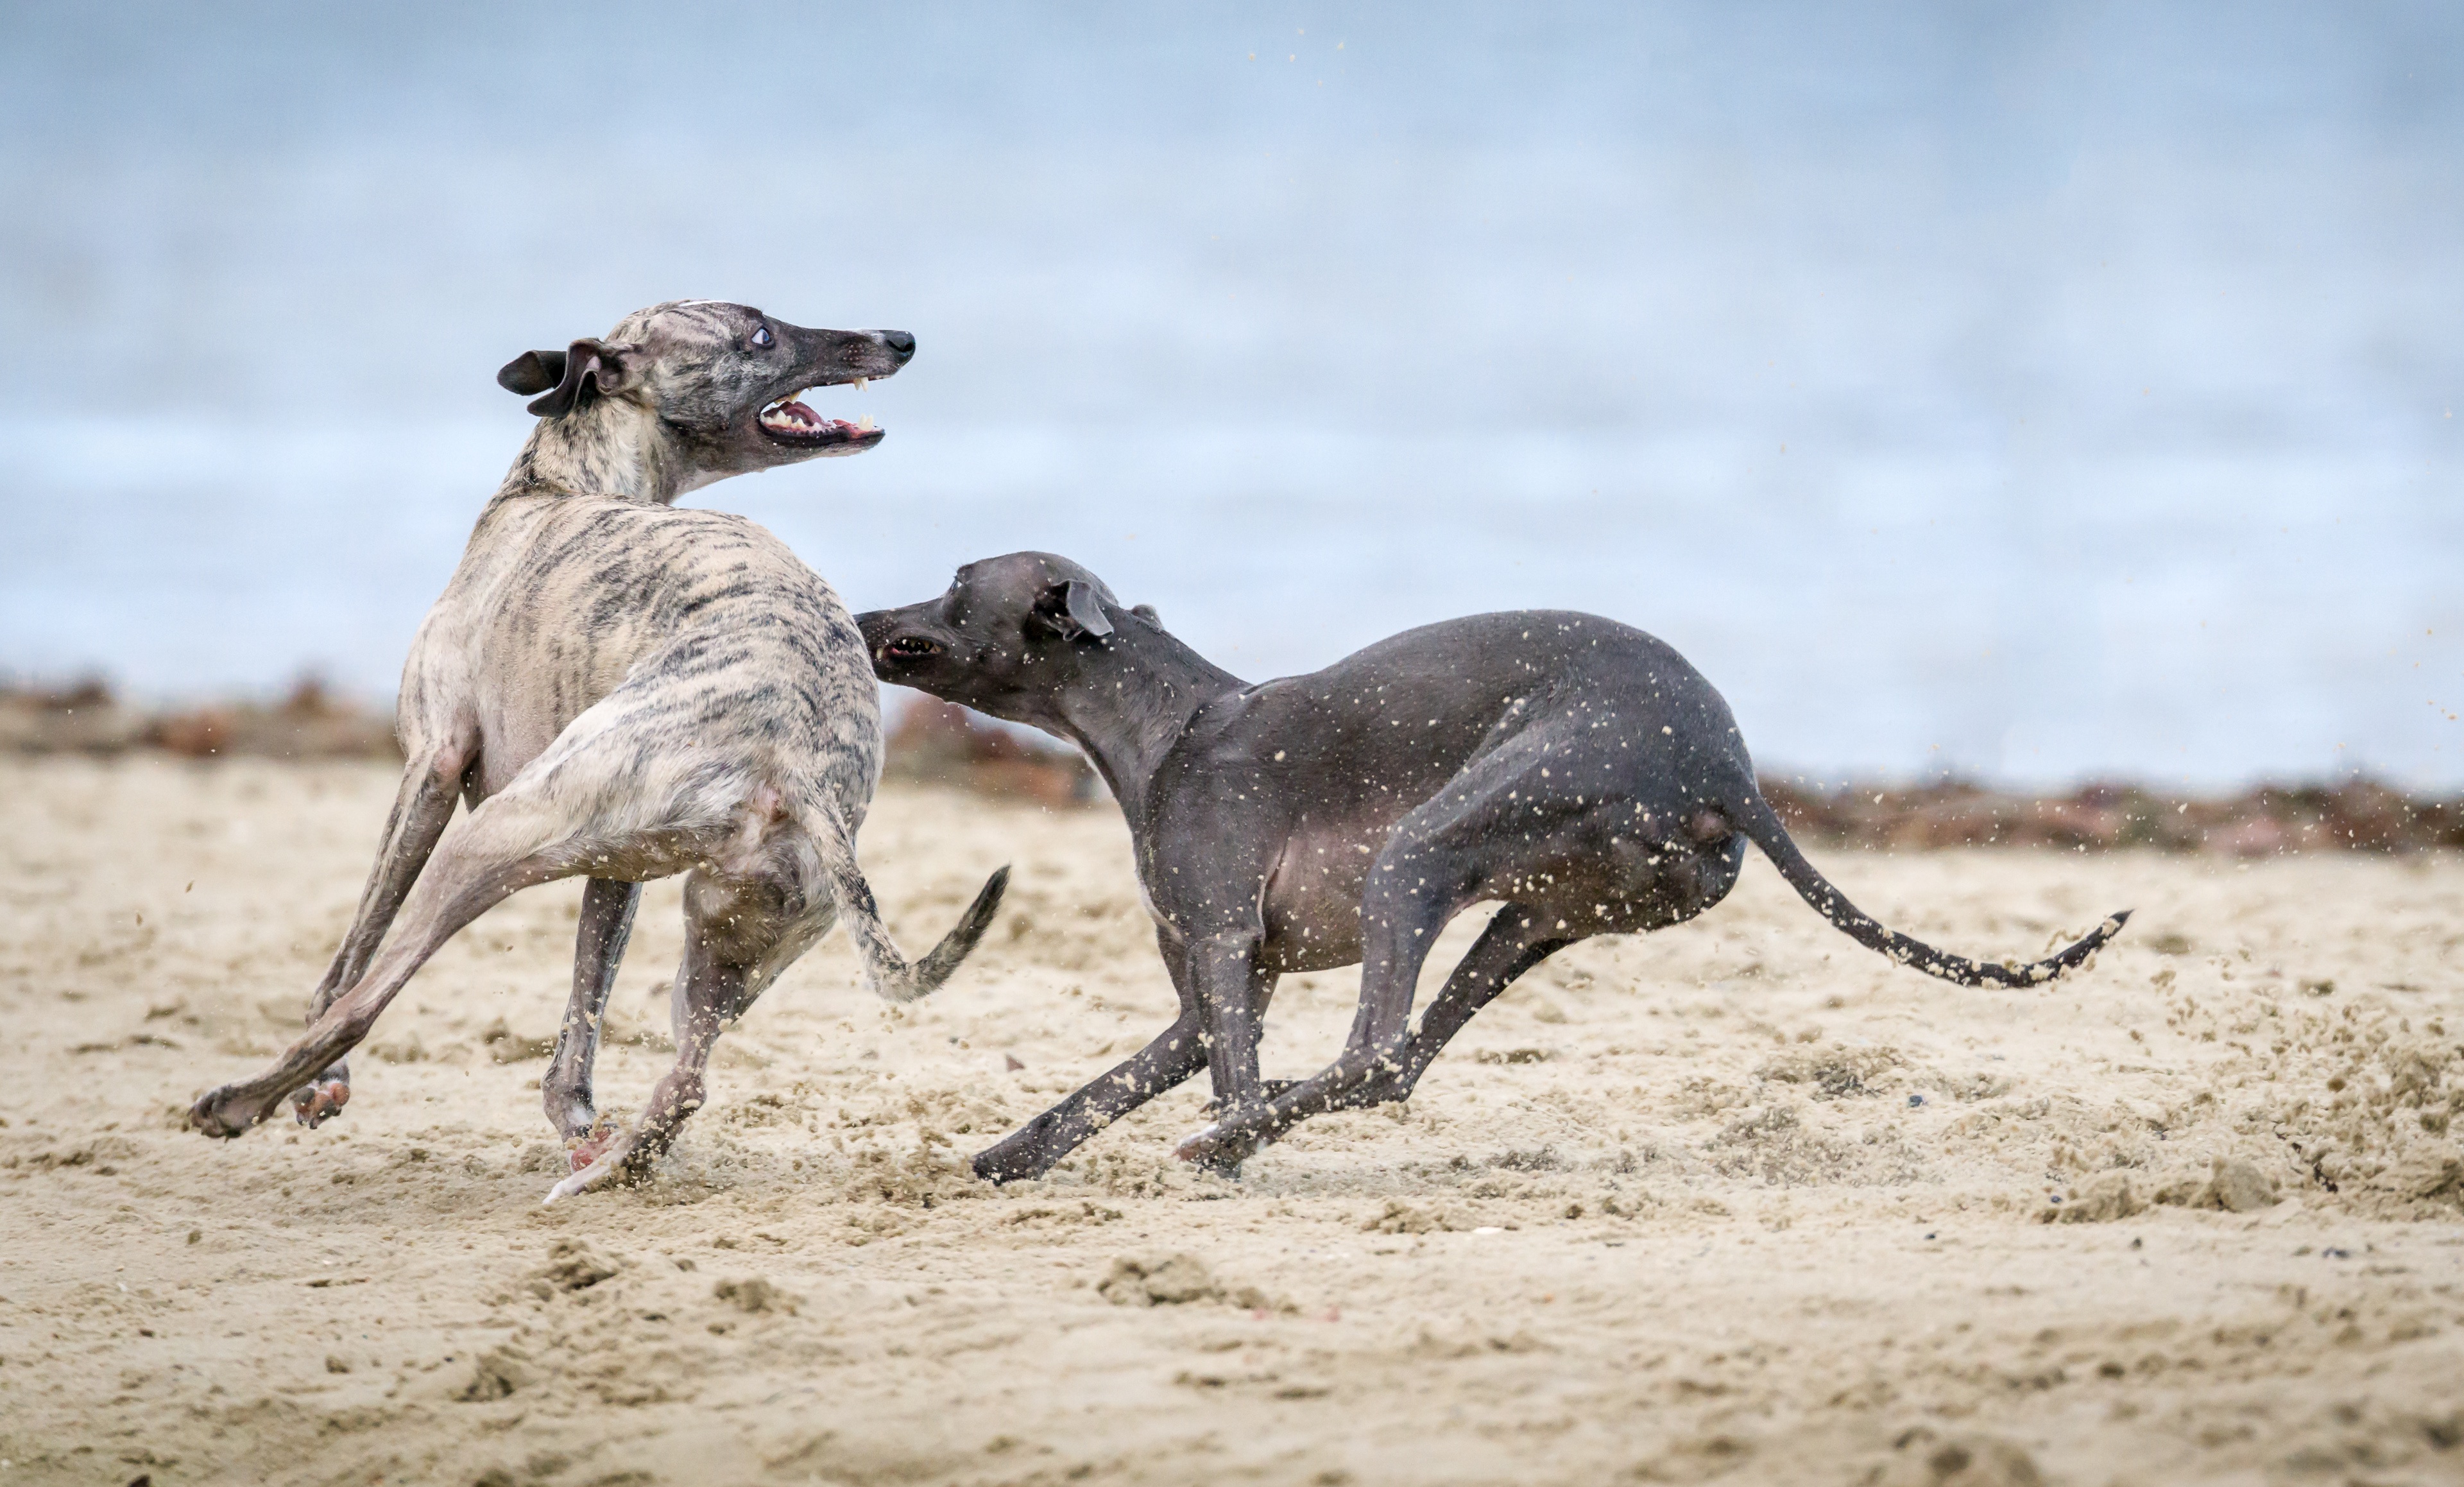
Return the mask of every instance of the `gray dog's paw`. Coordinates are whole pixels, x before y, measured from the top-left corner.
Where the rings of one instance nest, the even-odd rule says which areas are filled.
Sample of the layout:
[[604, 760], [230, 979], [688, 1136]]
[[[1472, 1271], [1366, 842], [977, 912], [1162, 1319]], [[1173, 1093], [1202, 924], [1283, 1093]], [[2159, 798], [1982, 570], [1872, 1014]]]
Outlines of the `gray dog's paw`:
[[1177, 1158], [1227, 1180], [1238, 1180], [1243, 1163], [1254, 1152], [1258, 1143], [1254, 1137], [1227, 1129], [1221, 1122], [1200, 1128], [1183, 1139], [1174, 1150]]

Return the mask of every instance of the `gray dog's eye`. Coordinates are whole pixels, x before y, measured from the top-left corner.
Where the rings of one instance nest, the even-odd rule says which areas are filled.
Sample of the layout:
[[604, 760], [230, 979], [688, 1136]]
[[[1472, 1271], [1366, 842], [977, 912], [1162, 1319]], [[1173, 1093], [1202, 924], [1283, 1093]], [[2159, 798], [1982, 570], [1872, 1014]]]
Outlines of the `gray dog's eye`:
[[767, 347], [773, 344], [773, 336], [767, 325], [757, 327], [751, 337], [751, 344], [758, 347]]

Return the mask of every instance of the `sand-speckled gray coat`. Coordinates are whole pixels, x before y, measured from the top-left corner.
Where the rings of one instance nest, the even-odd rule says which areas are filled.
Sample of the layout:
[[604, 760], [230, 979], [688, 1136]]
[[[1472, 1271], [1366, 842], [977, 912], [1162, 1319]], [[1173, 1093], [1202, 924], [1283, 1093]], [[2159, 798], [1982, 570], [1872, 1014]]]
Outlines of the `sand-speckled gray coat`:
[[[629, 315], [608, 336], [515, 359], [498, 375], [541, 419], [475, 526], [462, 562], [412, 643], [396, 721], [408, 765], [358, 914], [309, 1005], [310, 1032], [265, 1073], [200, 1097], [190, 1117], [208, 1134], [239, 1135], [291, 1099], [301, 1122], [315, 1126], [349, 1099], [345, 1055], [426, 959], [461, 927], [515, 891], [560, 877], [587, 875], [571, 1000], [542, 1090], [548, 1115], [573, 1149], [573, 1170], [550, 1200], [643, 1170], [703, 1099], [703, 1070], [715, 1036], [836, 921], [846, 924], [875, 991], [902, 1002], [928, 993], [972, 950], [997, 907], [1007, 871], [994, 874], [957, 926], [920, 963], [905, 961], [884, 928], [855, 857], [856, 836], [879, 779], [882, 744], [876, 687], [860, 634], [834, 591], [767, 530], [738, 516], [672, 506], [678, 495], [730, 475], [870, 448], [880, 431], [814, 415], [800, 389], [892, 375], [913, 352], [904, 332], [804, 330], [737, 304], [680, 300]], [[601, 1018], [644, 880], [684, 872], [688, 947], [672, 993], [677, 1061], [629, 1127], [598, 1116], [590, 1083]]]
[[[1733, 715], [1709, 680], [1658, 638], [1595, 614], [1520, 610], [1446, 620], [1388, 638], [1317, 672], [1251, 685], [1214, 665], [1165, 631], [1153, 609], [1122, 606], [1094, 573], [1057, 554], [1027, 551], [965, 565], [939, 598], [857, 616], [880, 677], [1073, 740], [1103, 773], [1130, 826], [1142, 891], [1182, 1012], [1145, 1048], [974, 1159], [978, 1175], [999, 1181], [1040, 1176], [1082, 1142], [1202, 1067], [1213, 1073], [1219, 1119], [1179, 1144], [1178, 1155], [1228, 1175], [1264, 1144], [1319, 1112], [1404, 1100], [1436, 1055], [1479, 1010], [1551, 954], [1595, 935], [1647, 932], [1705, 914], [1733, 888], [1750, 842], [1815, 910], [1859, 943], [1917, 970], [1963, 985], [2035, 986], [2084, 964], [2123, 926], [2121, 912], [2057, 955], [2032, 964], [1975, 962], [1896, 933], [1859, 910], [1806, 858], [1762, 794]], [[1361, 964], [1361, 1001], [1342, 1054], [1319, 1074], [1295, 1083], [1261, 1079], [1258, 1044], [1278, 976]], [[1503, 904], [1413, 1027], [1410, 1016], [1425, 960], [1447, 922], [1478, 903]]]

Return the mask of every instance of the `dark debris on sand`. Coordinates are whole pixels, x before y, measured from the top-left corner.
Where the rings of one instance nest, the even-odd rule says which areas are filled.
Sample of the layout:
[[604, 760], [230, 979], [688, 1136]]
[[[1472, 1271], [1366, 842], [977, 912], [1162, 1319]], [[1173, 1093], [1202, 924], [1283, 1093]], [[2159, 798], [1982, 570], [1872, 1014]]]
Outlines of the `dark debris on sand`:
[[2067, 848], [2093, 852], [2126, 848], [2253, 857], [2296, 852], [2360, 851], [2386, 853], [2464, 848], [2464, 797], [2442, 800], [2410, 796], [2378, 782], [2359, 777], [2331, 785], [2263, 785], [2231, 796], [2201, 798], [2119, 784], [2093, 784], [2057, 798], [2008, 793], [1955, 780], [1906, 788], [1845, 786], [1826, 790], [1766, 776], [1761, 788], [1793, 833], [1813, 844], [1900, 850], [1994, 845]]
[[306, 677], [276, 703], [240, 700], [162, 710], [145, 710], [118, 698], [104, 681], [90, 678], [56, 687], [0, 684], [0, 750], [21, 753], [77, 753], [107, 756], [134, 749], [151, 749], [191, 757], [340, 758], [401, 759], [390, 716], [331, 693], [318, 677]]
[[[1801, 779], [1764, 776], [1761, 788], [1793, 833], [1811, 845], [1901, 851], [1980, 846], [2018, 846], [2096, 852], [2127, 848], [2240, 857], [2333, 851], [2390, 853], [2464, 849], [2464, 799], [2412, 796], [2365, 777], [2330, 784], [2260, 786], [2231, 796], [2198, 797], [2113, 783], [2092, 784], [2059, 796], [2006, 792], [1958, 779], [1898, 787], [1882, 785], [1809, 786]], [[0, 682], [0, 753], [108, 755], [145, 748], [198, 758], [400, 759], [389, 716], [334, 693], [309, 676], [275, 703], [241, 700], [152, 711], [130, 704], [97, 678], [50, 687]], [[906, 705], [888, 739], [888, 777], [1058, 807], [1097, 805], [1108, 799], [1100, 782], [1079, 753], [1001, 726], [961, 707], [926, 699]]]

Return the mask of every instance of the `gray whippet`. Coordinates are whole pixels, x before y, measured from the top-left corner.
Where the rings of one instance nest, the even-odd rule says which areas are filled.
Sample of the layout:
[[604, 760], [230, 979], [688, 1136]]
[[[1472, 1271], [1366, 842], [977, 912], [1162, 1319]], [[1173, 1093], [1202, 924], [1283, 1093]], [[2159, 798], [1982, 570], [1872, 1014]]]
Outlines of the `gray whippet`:
[[[1217, 1121], [1181, 1143], [1179, 1155], [1228, 1174], [1259, 1147], [1315, 1112], [1403, 1099], [1447, 1040], [1509, 983], [1560, 948], [1597, 934], [1645, 931], [1692, 919], [1727, 895], [1751, 841], [1817, 912], [1861, 943], [1925, 973], [1966, 985], [2028, 986], [2080, 964], [2119, 931], [2126, 913], [2036, 965], [1973, 963], [1894, 933], [1857, 909], [1806, 859], [1759, 791], [1747, 750], [1723, 698], [1681, 655], [1655, 637], [1599, 616], [1551, 610], [1481, 615], [1411, 630], [1310, 675], [1248, 685], [1180, 644], [1145, 607], [1125, 610], [1087, 568], [1050, 554], [1025, 552], [969, 565], [938, 599], [857, 617], [879, 677], [1074, 741], [1104, 775], [1131, 825], [1140, 885], [1180, 1003], [1179, 1017], [1143, 1050], [976, 1158], [978, 1174], [1000, 1181], [1039, 1174], [1100, 1128], [1204, 1066], [1212, 1068]], [[1341, 1057], [1313, 1078], [1261, 1084], [1256, 1048], [1277, 976], [1363, 964], [1359, 1009]], [[1407, 1022], [1432, 940], [1458, 912], [1485, 899], [1504, 903], [1414, 1030]]]
[[[585, 875], [572, 995], [541, 1089], [548, 1117], [570, 1144], [573, 1168], [550, 1200], [644, 1170], [704, 1099], [703, 1071], [715, 1037], [836, 921], [846, 924], [872, 990], [894, 1002], [922, 997], [948, 977], [975, 945], [998, 907], [1007, 870], [994, 874], [956, 928], [917, 964], [905, 961], [883, 925], [854, 852], [882, 765], [878, 697], [860, 635], [836, 593], [769, 532], [738, 516], [671, 506], [677, 496], [725, 477], [872, 448], [881, 431], [815, 415], [801, 389], [892, 375], [913, 353], [905, 332], [801, 329], [739, 304], [682, 300], [629, 315], [606, 337], [519, 356], [497, 375], [540, 419], [474, 528], [459, 566], [415, 637], [402, 681], [396, 725], [408, 761], [379, 854], [352, 923], [309, 1006], [310, 1032], [264, 1073], [200, 1097], [189, 1118], [205, 1133], [235, 1137], [292, 1099], [299, 1121], [314, 1127], [349, 1099], [345, 1056], [422, 963], [460, 928], [517, 890]], [[687, 947], [671, 994], [677, 1058], [629, 1129], [598, 1116], [591, 1078], [603, 1010], [645, 880], [684, 872]]]

